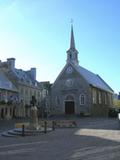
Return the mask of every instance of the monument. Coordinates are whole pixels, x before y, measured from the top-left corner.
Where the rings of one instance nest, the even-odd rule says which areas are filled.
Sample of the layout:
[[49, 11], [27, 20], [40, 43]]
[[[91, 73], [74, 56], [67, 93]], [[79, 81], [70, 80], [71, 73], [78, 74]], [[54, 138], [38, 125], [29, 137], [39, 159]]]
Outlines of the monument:
[[44, 126], [42, 126], [39, 124], [38, 115], [38, 110], [36, 106], [36, 101], [37, 103], [35, 96], [32, 96], [32, 99], [30, 103], [31, 104], [30, 115], [30, 120], [29, 122], [17, 123], [15, 124], [15, 128], [11, 130], [5, 131], [7, 132], [2, 133], [2, 136], [8, 137], [19, 136], [26, 136], [35, 135], [39, 135], [39, 134], [44, 132], [45, 133], [49, 132], [53, 130], [53, 127], [47, 127], [47, 121], [44, 121]]
[[30, 115], [30, 123], [28, 127], [29, 129], [34, 130], [39, 130], [40, 128], [39, 122], [38, 119], [38, 110], [36, 106], [36, 100], [35, 96], [32, 96], [32, 99], [30, 103], [31, 104]]

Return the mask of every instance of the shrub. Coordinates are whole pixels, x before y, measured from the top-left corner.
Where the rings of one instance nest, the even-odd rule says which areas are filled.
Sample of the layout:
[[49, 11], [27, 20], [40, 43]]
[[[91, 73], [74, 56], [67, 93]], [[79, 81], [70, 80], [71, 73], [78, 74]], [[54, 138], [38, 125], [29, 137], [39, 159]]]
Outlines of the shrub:
[[108, 116], [111, 117], [117, 117], [118, 115], [118, 111], [114, 108], [113, 108], [109, 109], [109, 111]]

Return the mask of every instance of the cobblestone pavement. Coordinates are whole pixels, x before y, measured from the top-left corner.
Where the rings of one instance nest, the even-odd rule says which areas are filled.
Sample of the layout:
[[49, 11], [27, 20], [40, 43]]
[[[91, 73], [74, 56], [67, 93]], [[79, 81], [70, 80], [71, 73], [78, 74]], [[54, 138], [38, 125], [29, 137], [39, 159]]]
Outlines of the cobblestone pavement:
[[[0, 160], [23, 160], [21, 159], [28, 160], [82, 160], [119, 160], [120, 158], [120, 135], [119, 124], [117, 119], [113, 119], [93, 118], [76, 118], [76, 123], [77, 121], [78, 126], [77, 128], [61, 129], [57, 129], [54, 131], [43, 135], [32, 137], [28, 137], [10, 138], [0, 137]], [[8, 123], [8, 127], [10, 122]]]

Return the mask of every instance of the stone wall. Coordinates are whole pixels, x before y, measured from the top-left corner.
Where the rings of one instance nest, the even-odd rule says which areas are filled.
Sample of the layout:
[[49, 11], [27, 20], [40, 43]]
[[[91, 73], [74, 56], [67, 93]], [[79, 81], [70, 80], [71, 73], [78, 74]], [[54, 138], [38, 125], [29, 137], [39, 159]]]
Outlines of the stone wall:
[[96, 117], [108, 117], [109, 109], [109, 108], [110, 107], [106, 106], [101, 105], [103, 106], [97, 105], [98, 106], [93, 105], [91, 108], [91, 116]]
[[[83, 78], [74, 70], [73, 71], [71, 74], [67, 74], [65, 68], [65, 70], [61, 75], [55, 82], [52, 87], [51, 91], [52, 97], [52, 104], [53, 112], [56, 114], [65, 114], [65, 101], [67, 96], [70, 95], [74, 98], [75, 108], [75, 114], [80, 114], [81, 112], [88, 113], [90, 109], [90, 102], [91, 94], [89, 88], [90, 88], [89, 86]], [[83, 94], [85, 95], [85, 104], [83, 105], [80, 104], [80, 95]]]
[[13, 104], [9, 105], [5, 104], [4, 105], [0, 105], [0, 120], [5, 119], [10, 120], [8, 119], [19, 118], [24, 118], [25, 116], [25, 110], [24, 106], [18, 105], [17, 106]]

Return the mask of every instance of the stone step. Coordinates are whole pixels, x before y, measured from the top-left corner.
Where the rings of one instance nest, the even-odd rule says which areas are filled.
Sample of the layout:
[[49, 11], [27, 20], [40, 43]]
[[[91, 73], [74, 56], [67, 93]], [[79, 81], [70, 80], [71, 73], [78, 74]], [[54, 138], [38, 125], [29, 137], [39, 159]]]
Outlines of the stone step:
[[[44, 131], [43, 127], [42, 129], [38, 130], [33, 130], [25, 129], [25, 133], [40, 133]], [[15, 132], [21, 133], [22, 131], [22, 129], [20, 128], [17, 128], [13, 129], [14, 131]]]
[[12, 135], [7, 132], [3, 132], [2, 134], [1, 132], [1, 136], [6, 137], [19, 137], [16, 135]]
[[[41, 130], [35, 130], [25, 129], [25, 133], [31, 134], [31, 133], [35, 134], [39, 134], [44, 132], [44, 128], [39, 129]], [[21, 133], [22, 131], [22, 129], [20, 128], [17, 128], [13, 129], [14, 131], [15, 132]], [[49, 132], [52, 131], [52, 128], [47, 128], [48, 133]]]
[[[16, 128], [15, 129], [9, 130], [5, 132], [1, 133], [1, 136], [8, 137], [18, 137], [22, 136], [22, 129], [18, 128], [20, 129]], [[24, 135], [25, 136], [36, 136], [42, 134], [44, 134], [44, 128], [40, 129], [42, 130], [25, 130]], [[47, 128], [47, 132], [53, 131], [52, 130], [52, 128]]]
[[15, 132], [14, 129], [12, 130], [7, 131], [8, 134], [12, 135], [21, 136], [22, 134], [22, 132]]

